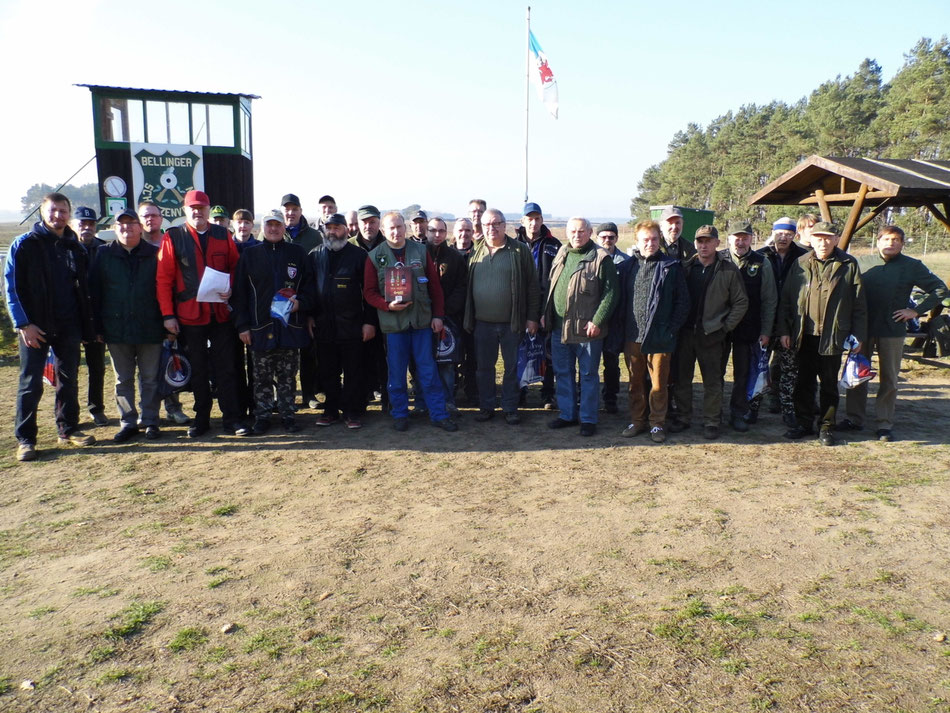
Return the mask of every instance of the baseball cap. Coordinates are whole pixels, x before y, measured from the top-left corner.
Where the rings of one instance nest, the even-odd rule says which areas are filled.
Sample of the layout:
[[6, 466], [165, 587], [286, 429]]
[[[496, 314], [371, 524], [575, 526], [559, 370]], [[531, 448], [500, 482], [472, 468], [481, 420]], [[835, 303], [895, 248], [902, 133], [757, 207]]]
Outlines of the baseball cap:
[[537, 213], [543, 215], [542, 209], [536, 202], [530, 202], [525, 204], [523, 211], [523, 216], [526, 216], [532, 213]]
[[297, 195], [290, 193], [283, 195], [281, 201], [281, 205], [284, 206], [288, 204], [293, 204], [301, 207], [301, 202]]
[[736, 235], [740, 234], [755, 235], [751, 225], [747, 220], [741, 219], [737, 219], [729, 222], [728, 227], [729, 235]]
[[268, 222], [272, 221], [276, 221], [282, 223], [284, 222], [283, 214], [280, 210], [274, 209], [265, 214], [262, 220], [262, 224]]
[[125, 217], [130, 218], [137, 222], [140, 220], [136, 212], [127, 208], [117, 213], [113, 216], [115, 224], [119, 222], [121, 218]]
[[719, 238], [718, 230], [712, 225], [704, 225], [696, 230], [694, 240], [705, 239], [714, 239], [718, 240]]
[[822, 221], [815, 224], [811, 231], [811, 235], [839, 235], [838, 228], [832, 222]]
[[362, 220], [375, 217], [376, 218], [380, 218], [380, 211], [373, 205], [368, 204], [359, 207], [357, 213], [358, 219]]
[[318, 199], [318, 204], [329, 203], [337, 204], [335, 200], [331, 195], [324, 195]]
[[92, 208], [84, 206], [77, 206], [74, 212], [73, 217], [78, 220], [89, 220], [96, 221], [97, 217], [96, 213]]
[[428, 221], [428, 217], [425, 211], [419, 210], [413, 215], [411, 219], [412, 221], [421, 220]]
[[678, 217], [682, 218], [683, 216], [681, 209], [675, 206], [667, 206], [663, 211], [660, 217], [660, 220], [663, 221], [668, 219], [672, 217]]
[[187, 207], [194, 206], [210, 206], [210, 201], [206, 193], [193, 189], [186, 193], [183, 200], [183, 205]]
[[347, 224], [345, 217], [339, 213], [334, 213], [325, 220], [325, 225], [337, 225], [346, 226]]
[[210, 213], [211, 217], [220, 217], [229, 218], [230, 216], [224, 206], [217, 205], [212, 208]]

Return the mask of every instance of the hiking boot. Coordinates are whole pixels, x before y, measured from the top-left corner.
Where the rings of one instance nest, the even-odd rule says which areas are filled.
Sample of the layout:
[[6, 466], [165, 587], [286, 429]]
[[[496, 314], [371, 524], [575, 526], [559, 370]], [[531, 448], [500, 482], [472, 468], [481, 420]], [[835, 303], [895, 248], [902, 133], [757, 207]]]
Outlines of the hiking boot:
[[148, 440], [158, 440], [161, 436], [161, 431], [157, 425], [148, 425], [145, 430], [145, 438]]
[[703, 434], [704, 438], [711, 440], [718, 439], [720, 435], [720, 430], [719, 426], [712, 425], [704, 426]]
[[271, 425], [269, 419], [259, 418], [254, 421], [252, 428], [252, 434], [256, 436], [263, 435], [267, 433]]
[[454, 432], [458, 431], [458, 427], [456, 423], [449, 418], [438, 421], [432, 421], [433, 425], [447, 432]]
[[492, 419], [495, 413], [491, 410], [485, 409], [480, 409], [478, 413], [474, 417], [475, 421], [480, 422], [485, 422]]
[[690, 428], [690, 423], [679, 418], [674, 418], [669, 426], [669, 431], [672, 433], [678, 433], [686, 430]]
[[21, 462], [27, 462], [35, 460], [37, 457], [37, 451], [34, 444], [30, 443], [19, 443], [17, 451], [17, 460]]
[[86, 434], [79, 430], [75, 430], [68, 434], [59, 436], [59, 445], [71, 445], [81, 447], [91, 446], [97, 442], [94, 436]]
[[622, 431], [621, 436], [629, 438], [637, 436], [647, 431], [647, 427], [644, 425], [637, 426], [637, 425], [631, 423]]
[[404, 432], [408, 430], [409, 425], [408, 418], [395, 418], [393, 424], [393, 428], [398, 432]]
[[664, 443], [667, 437], [664, 428], [661, 426], [654, 426], [650, 431], [650, 439], [655, 443]]
[[548, 423], [548, 427], [552, 429], [560, 429], [572, 426], [577, 424], [577, 421], [569, 421], [558, 417]]
[[521, 423], [521, 418], [517, 411], [512, 411], [510, 412], [506, 412], [504, 415], [505, 420], [508, 425], [517, 425]]
[[878, 440], [884, 442], [891, 442], [893, 439], [893, 435], [891, 429], [878, 429], [875, 434]]
[[818, 439], [822, 446], [833, 446], [836, 442], [831, 427], [823, 427], [820, 432]]
[[118, 431], [113, 437], [113, 441], [116, 443], [123, 443], [128, 441], [139, 434], [139, 429], [134, 426], [125, 426]]
[[582, 436], [589, 437], [595, 435], [596, 431], [596, 424], [592, 423], [584, 422], [580, 424], [580, 435]]

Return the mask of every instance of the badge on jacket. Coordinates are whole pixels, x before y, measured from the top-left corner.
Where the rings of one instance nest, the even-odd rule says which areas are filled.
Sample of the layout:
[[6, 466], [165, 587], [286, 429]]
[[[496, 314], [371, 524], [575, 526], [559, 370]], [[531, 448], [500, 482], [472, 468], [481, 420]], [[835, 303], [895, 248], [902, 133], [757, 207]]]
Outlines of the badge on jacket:
[[751, 277], [755, 277], [759, 271], [760, 265], [759, 263], [753, 263], [748, 265], [747, 270], [747, 274]]
[[288, 277], [292, 280], [296, 277], [297, 273], [297, 267], [293, 265], [287, 265], [287, 273]]

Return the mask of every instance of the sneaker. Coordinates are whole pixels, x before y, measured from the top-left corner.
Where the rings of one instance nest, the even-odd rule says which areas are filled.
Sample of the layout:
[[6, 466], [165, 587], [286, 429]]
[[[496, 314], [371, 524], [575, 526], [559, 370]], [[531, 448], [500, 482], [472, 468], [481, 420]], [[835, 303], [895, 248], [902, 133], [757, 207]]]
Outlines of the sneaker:
[[480, 422], [484, 422], [492, 419], [494, 415], [494, 411], [486, 409], [480, 409], [478, 413], [474, 417], [475, 421]]
[[272, 423], [267, 419], [263, 418], [259, 418], [254, 421], [252, 428], [252, 434], [256, 436], [263, 435], [267, 433]]
[[344, 421], [346, 428], [352, 430], [357, 430], [362, 428], [362, 423], [359, 419], [353, 418], [345, 418]]
[[282, 426], [285, 432], [290, 433], [299, 433], [302, 429], [301, 425], [297, 422], [295, 418], [291, 417], [286, 417], [281, 419]]
[[441, 420], [432, 422], [434, 426], [438, 427], [445, 431], [449, 432], [453, 432], [458, 431], [458, 427], [456, 423], [448, 418]]
[[109, 425], [109, 419], [104, 413], [100, 412], [96, 412], [91, 414], [93, 422], [96, 427], [103, 427]]
[[17, 451], [17, 460], [21, 462], [27, 462], [35, 460], [37, 457], [37, 452], [34, 444], [30, 443], [19, 443]]
[[891, 429], [878, 429], [875, 434], [878, 440], [884, 442], [891, 442], [893, 439], [893, 435]]
[[667, 437], [664, 428], [660, 426], [654, 426], [650, 431], [650, 436], [651, 440], [655, 443], [661, 443], [665, 442]]
[[582, 436], [589, 437], [595, 435], [596, 431], [596, 424], [592, 423], [584, 422], [580, 424], [580, 435]]
[[139, 434], [140, 432], [138, 428], [134, 426], [125, 426], [113, 436], [113, 441], [116, 443], [123, 443], [128, 441]]
[[647, 427], [644, 425], [638, 426], [634, 424], [630, 424], [622, 431], [621, 435], [628, 438], [635, 437], [647, 431]]
[[577, 421], [569, 421], [558, 417], [548, 423], [548, 427], [552, 429], [560, 429], [572, 426], [577, 424]]
[[834, 446], [836, 442], [831, 427], [823, 427], [820, 432], [818, 439], [822, 446]]
[[168, 418], [178, 425], [187, 425], [191, 420], [180, 408], [167, 412]]
[[521, 423], [521, 418], [517, 411], [512, 411], [510, 412], [506, 412], [504, 415], [505, 420], [508, 425], [517, 425]]
[[190, 438], [197, 438], [207, 433], [210, 429], [209, 423], [204, 421], [198, 422], [197, 421], [188, 428], [187, 435]]
[[324, 427], [333, 425], [335, 423], [339, 420], [337, 416], [332, 416], [324, 414], [317, 417], [316, 421], [316, 425]]
[[738, 416], [731, 417], [730, 423], [731, 427], [736, 431], [742, 433], [749, 431], [749, 425], [747, 421], [743, 418]]
[[320, 405], [318, 400], [316, 398], [312, 398], [307, 401], [307, 406], [311, 409], [317, 409]]
[[686, 430], [690, 428], [690, 423], [679, 418], [674, 418], [670, 424], [669, 429], [670, 433], [678, 433]]
[[148, 425], [145, 430], [145, 438], [148, 440], [158, 440], [161, 436], [161, 431], [157, 425]]
[[834, 425], [833, 430], [841, 432], [855, 431], [862, 431], [863, 426], [847, 418]]
[[80, 447], [90, 446], [96, 443], [96, 440], [94, 436], [86, 434], [79, 430], [75, 430], [70, 433], [65, 435], [61, 435], [58, 440], [59, 445], [72, 445]]
[[408, 418], [395, 418], [393, 424], [393, 429], [399, 432], [404, 432], [408, 430], [409, 425]]
[[719, 426], [712, 425], [704, 426], [703, 434], [704, 438], [711, 440], [718, 439], [720, 435], [720, 430]]
[[233, 423], [224, 424], [223, 430], [228, 434], [240, 437], [243, 437], [251, 435], [251, 429], [240, 422], [231, 422]]

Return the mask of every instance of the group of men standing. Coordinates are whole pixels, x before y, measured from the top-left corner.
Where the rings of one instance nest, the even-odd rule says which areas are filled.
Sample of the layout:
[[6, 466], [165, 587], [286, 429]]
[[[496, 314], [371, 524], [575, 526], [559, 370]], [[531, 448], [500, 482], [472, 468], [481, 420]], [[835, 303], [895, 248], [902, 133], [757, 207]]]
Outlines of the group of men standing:
[[[878, 349], [883, 383], [878, 398], [878, 438], [890, 440], [905, 321], [922, 314], [947, 295], [946, 286], [918, 261], [903, 255], [903, 233], [890, 225], [880, 232], [877, 252], [860, 262], [837, 248], [838, 232], [829, 222], [777, 220], [766, 248], [752, 251], [753, 230], [748, 223], [730, 223], [727, 250], [711, 224], [697, 229], [692, 242], [682, 237], [683, 215], [676, 207], [634, 226], [635, 245], [629, 257], [617, 249], [617, 225], [570, 218], [564, 245], [545, 227], [540, 206], [528, 202], [515, 237], [508, 236], [505, 215], [478, 198], [470, 202], [468, 217], [456, 221], [450, 242], [446, 222], [420, 211], [407, 220], [396, 211], [383, 215], [371, 204], [341, 216], [331, 196], [320, 198], [321, 215], [311, 226], [293, 193], [263, 217], [259, 238], [253, 235], [254, 215], [242, 209], [231, 215], [194, 189], [184, 198], [184, 223], [161, 233], [161, 212], [148, 202], [114, 216], [115, 242], [106, 244], [95, 236], [95, 213], [80, 206], [70, 228], [70, 201], [60, 193], [47, 195], [33, 230], [13, 241], [6, 266], [7, 302], [20, 338], [21, 369], [16, 421], [19, 460], [36, 458], [36, 412], [50, 348], [55, 372], [57, 430], [61, 444], [90, 445], [96, 438], [80, 431], [77, 378], [82, 343], [90, 371], [88, 407], [96, 425], [107, 423], [102, 402], [104, 348], [107, 344], [116, 376], [115, 396], [121, 426], [113, 439], [160, 438], [158, 372], [163, 339], [180, 340], [190, 364], [195, 418], [185, 417], [175, 394], [165, 400], [166, 412], [195, 438], [209, 431], [212, 400], [216, 394], [225, 432], [237, 436], [266, 434], [276, 411], [286, 432], [298, 432], [295, 398], [298, 370], [303, 404], [316, 409], [318, 392], [326, 396], [316, 425], [357, 428], [376, 391], [398, 432], [409, 428], [411, 372], [418, 410], [444, 431], [457, 431], [456, 388], [478, 405], [475, 421], [489, 421], [499, 404], [506, 424], [519, 425], [526, 396], [517, 375], [518, 348], [526, 338], [545, 340], [548, 365], [541, 390], [543, 405], [559, 413], [548, 425], [556, 430], [577, 425], [582, 436], [595, 434], [601, 397], [606, 411], [616, 411], [622, 353], [629, 373], [629, 422], [623, 437], [647, 433], [656, 444], [692, 426], [693, 374], [698, 362], [703, 384], [703, 436], [720, 437], [725, 372], [731, 355], [734, 377], [727, 421], [740, 433], [757, 421], [760, 397], [750, 398], [745, 385], [762, 352], [774, 351], [779, 409], [794, 440], [814, 432], [816, 414], [821, 443], [833, 444], [838, 403], [837, 378], [846, 337], [853, 335], [866, 355]], [[848, 393], [848, 415], [838, 429], [863, 429], [867, 386]], [[913, 309], [906, 301], [914, 285], [928, 293]], [[500, 351], [503, 365], [500, 400], [496, 393], [495, 365]], [[436, 358], [455, 341], [451, 356]]]

